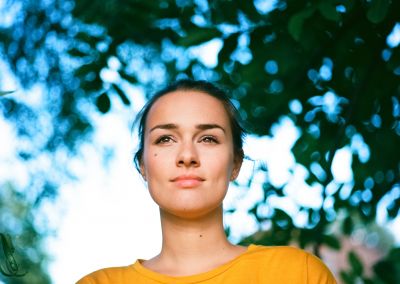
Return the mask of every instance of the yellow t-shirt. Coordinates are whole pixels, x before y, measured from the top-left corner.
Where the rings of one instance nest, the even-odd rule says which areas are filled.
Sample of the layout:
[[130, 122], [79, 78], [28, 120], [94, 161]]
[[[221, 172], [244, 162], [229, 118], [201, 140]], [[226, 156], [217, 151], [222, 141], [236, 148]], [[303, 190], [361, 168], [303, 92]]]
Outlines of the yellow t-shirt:
[[316, 257], [311, 254], [299, 249], [291, 247], [271, 247], [255, 245], [249, 245], [247, 251], [229, 262], [207, 272], [188, 276], [175, 277], [161, 274], [148, 269], [141, 264], [142, 260], [138, 260], [133, 264], [128, 266], [107, 268], [96, 271], [86, 276], [77, 282], [77, 284], [104, 284], [111, 283], [115, 284], [122, 283], [147, 284], [165, 283], [166, 284], [201, 283], [205, 284], [224, 283], [228, 283], [232, 284], [239, 283], [251, 284], [260, 283], [274, 283], [283, 284], [287, 283], [294, 284], [299, 283], [322, 284], [335, 284], [336, 282], [332, 274], [324, 264]]

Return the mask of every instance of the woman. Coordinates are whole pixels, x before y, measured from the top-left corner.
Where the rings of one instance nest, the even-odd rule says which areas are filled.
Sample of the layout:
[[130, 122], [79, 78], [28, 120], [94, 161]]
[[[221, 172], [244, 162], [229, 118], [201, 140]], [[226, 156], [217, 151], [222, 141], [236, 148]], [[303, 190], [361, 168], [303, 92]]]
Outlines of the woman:
[[137, 260], [133, 265], [99, 270], [81, 279], [78, 283], [240, 283], [336, 283], [331, 273], [319, 259], [301, 250], [288, 247], [268, 247], [252, 245], [245, 247], [231, 244], [227, 239], [224, 231], [222, 202], [227, 192], [229, 183], [237, 177], [243, 160], [242, 142], [244, 134], [237, 111], [222, 90], [207, 82], [201, 81], [181, 80], [156, 94], [143, 109], [139, 117], [140, 146], [135, 156], [136, 166], [147, 183], [151, 196], [160, 208], [161, 223], [163, 240], [161, 252], [156, 256], [148, 260]]

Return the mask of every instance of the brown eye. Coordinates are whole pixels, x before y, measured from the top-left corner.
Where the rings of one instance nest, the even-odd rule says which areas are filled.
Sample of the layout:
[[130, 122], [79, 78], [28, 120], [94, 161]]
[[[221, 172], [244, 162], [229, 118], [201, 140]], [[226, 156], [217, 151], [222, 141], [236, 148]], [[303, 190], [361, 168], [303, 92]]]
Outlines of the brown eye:
[[169, 136], [164, 135], [160, 137], [156, 140], [156, 144], [165, 144], [173, 142], [173, 139]]
[[218, 144], [218, 140], [213, 136], [205, 136], [200, 140], [203, 142], [209, 144]]

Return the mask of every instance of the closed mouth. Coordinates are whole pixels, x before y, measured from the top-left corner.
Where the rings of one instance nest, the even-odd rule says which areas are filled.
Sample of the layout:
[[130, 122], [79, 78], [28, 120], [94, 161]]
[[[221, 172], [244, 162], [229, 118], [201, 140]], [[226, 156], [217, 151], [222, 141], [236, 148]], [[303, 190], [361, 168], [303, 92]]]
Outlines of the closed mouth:
[[192, 175], [183, 175], [176, 177], [171, 180], [172, 182], [181, 181], [188, 181], [192, 180], [199, 181], [204, 181], [204, 179], [198, 176]]
[[178, 187], [183, 188], [193, 188], [199, 186], [205, 179], [202, 178], [198, 176], [190, 175], [181, 175], [183, 176], [179, 176], [171, 180], [171, 182], [175, 183]]

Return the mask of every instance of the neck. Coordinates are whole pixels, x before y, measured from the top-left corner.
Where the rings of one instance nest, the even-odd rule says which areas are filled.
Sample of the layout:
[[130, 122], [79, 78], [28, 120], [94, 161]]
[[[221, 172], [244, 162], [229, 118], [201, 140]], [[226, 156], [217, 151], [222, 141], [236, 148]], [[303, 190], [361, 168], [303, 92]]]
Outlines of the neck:
[[162, 249], [158, 257], [171, 264], [171, 266], [189, 266], [201, 262], [202, 260], [210, 262], [211, 259], [220, 259], [222, 255], [230, 253], [234, 246], [227, 240], [223, 227], [222, 206], [203, 217], [194, 219], [184, 219], [170, 214], [160, 209], [163, 240]]

